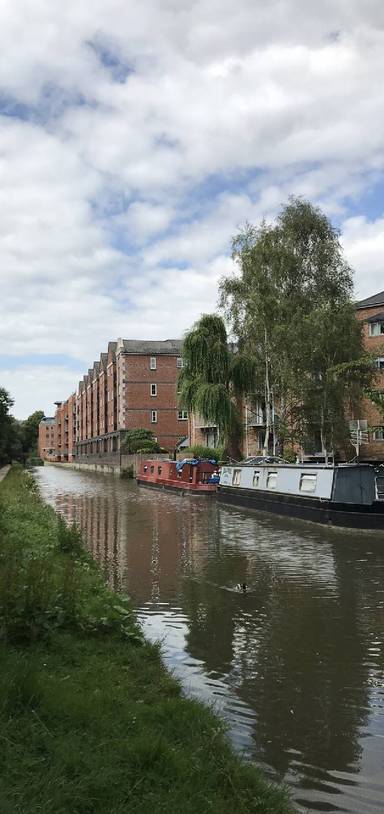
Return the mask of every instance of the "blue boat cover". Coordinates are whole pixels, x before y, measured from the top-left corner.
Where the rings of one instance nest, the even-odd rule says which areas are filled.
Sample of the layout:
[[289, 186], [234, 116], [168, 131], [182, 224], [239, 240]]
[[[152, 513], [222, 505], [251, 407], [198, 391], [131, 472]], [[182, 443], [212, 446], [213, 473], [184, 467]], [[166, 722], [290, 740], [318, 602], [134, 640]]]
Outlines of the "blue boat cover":
[[213, 465], [217, 465], [217, 462], [215, 460], [207, 459], [196, 458], [194, 459], [184, 459], [180, 461], [176, 462], [176, 471], [178, 472], [182, 470], [184, 465], [188, 464], [194, 466], [198, 465], [198, 464], [203, 462], [205, 463], [207, 462], [212, 464]]

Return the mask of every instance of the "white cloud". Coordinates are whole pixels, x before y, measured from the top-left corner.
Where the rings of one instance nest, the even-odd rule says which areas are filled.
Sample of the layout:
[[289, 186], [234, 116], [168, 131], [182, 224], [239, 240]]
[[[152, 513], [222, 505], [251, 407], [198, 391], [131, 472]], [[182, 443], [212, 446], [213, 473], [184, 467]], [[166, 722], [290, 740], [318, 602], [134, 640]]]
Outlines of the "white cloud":
[[356, 289], [357, 297], [361, 299], [384, 290], [384, 216], [370, 223], [364, 216], [357, 216], [346, 220], [343, 225], [343, 235], [342, 242], [347, 256], [352, 266], [357, 271], [357, 282]]
[[[92, 361], [116, 335], [163, 338], [180, 335], [199, 314], [216, 306], [218, 277], [232, 266], [228, 257], [231, 236], [243, 221], [272, 217], [291, 193], [307, 195], [341, 223], [346, 254], [357, 271], [357, 296], [367, 296], [382, 288], [383, 212], [375, 212], [371, 221], [364, 210], [365, 194], [382, 179], [384, 155], [384, 92], [382, 82], [384, 63], [384, 4], [376, 0], [325, 0], [321, 5], [302, 0], [238, 0], [129, 0], [66, 1], [52, 0], [2, 0], [0, 16], [0, 355], [60, 354]], [[0, 371], [0, 379], [17, 397], [17, 413], [63, 396], [62, 385], [75, 386], [78, 378], [68, 363], [64, 373], [41, 365], [29, 369], [28, 387], [23, 390], [16, 373]]]

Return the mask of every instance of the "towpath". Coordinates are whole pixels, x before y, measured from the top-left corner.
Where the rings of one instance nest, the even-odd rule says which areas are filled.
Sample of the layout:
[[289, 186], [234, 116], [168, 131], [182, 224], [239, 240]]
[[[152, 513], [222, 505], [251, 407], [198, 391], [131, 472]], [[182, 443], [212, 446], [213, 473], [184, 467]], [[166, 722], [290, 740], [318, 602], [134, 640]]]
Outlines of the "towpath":
[[11, 467], [9, 466], [11, 465], [9, 465], [2, 467], [0, 470], [0, 482], [2, 481], [7, 474]]

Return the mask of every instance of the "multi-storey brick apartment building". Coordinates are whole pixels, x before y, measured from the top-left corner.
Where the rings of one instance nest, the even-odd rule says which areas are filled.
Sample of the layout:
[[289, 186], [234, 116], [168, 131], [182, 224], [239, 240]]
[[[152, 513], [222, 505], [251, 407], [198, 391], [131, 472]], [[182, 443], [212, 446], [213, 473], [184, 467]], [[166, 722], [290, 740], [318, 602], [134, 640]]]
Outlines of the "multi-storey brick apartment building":
[[128, 429], [143, 428], [151, 430], [161, 446], [172, 452], [179, 440], [188, 434], [188, 417], [186, 412], [178, 409], [177, 400], [177, 380], [182, 364], [182, 340], [148, 341], [119, 339], [109, 343], [107, 352], [103, 353], [83, 377], [78, 386], [78, 391], [63, 402], [58, 402], [55, 417], [55, 461], [89, 461], [112, 455], [120, 449], [122, 438]]
[[[378, 369], [375, 387], [379, 392], [384, 392], [384, 292], [381, 292], [356, 303], [356, 313], [357, 319], [363, 322], [363, 333], [365, 349], [371, 353], [377, 353], [376, 364]], [[365, 398], [362, 404], [361, 415], [353, 417], [360, 420], [360, 425], [367, 430], [367, 443], [362, 444], [360, 450], [360, 459], [379, 462], [384, 460], [384, 420], [383, 416], [372, 401]]]
[[56, 461], [56, 422], [55, 417], [44, 417], [41, 421], [39, 425], [38, 447], [39, 455], [43, 460], [52, 461]]

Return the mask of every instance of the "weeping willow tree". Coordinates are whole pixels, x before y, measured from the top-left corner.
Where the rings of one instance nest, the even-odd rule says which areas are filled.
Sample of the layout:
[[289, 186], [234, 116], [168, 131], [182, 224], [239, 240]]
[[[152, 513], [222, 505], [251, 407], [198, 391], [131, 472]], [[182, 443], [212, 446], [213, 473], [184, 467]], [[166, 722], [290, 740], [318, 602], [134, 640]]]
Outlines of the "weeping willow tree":
[[180, 407], [198, 415], [211, 424], [217, 426], [220, 440], [228, 449], [230, 456], [238, 459], [240, 455], [240, 441], [242, 433], [242, 423], [239, 399], [251, 390], [254, 377], [254, 362], [252, 358], [241, 353], [229, 344], [227, 333], [223, 319], [216, 314], [205, 314], [200, 318], [186, 335], [183, 344], [183, 367], [179, 379], [179, 401]]

